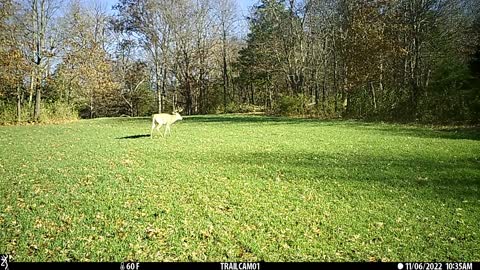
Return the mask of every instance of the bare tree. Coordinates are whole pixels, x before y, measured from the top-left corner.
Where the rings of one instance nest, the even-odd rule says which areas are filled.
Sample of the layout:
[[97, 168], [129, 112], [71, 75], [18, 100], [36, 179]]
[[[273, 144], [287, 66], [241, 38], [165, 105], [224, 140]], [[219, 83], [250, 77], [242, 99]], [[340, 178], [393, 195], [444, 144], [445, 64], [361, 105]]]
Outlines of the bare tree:
[[228, 58], [227, 51], [228, 53], [228, 41], [233, 30], [234, 25], [237, 15], [235, 12], [237, 10], [235, 4], [232, 0], [216, 0], [215, 3], [216, 14], [220, 25], [220, 30], [222, 45], [222, 69], [223, 91], [223, 99], [224, 113], [226, 110], [229, 85], [228, 64], [227, 58]]
[[24, 13], [25, 19], [24, 23], [27, 24], [28, 36], [30, 40], [28, 49], [29, 49], [28, 57], [33, 66], [31, 78], [31, 84], [29, 102], [31, 104], [32, 96], [35, 92], [35, 100], [34, 117], [35, 121], [39, 121], [41, 113], [41, 101], [42, 89], [45, 87], [46, 81], [50, 71], [49, 63], [55, 52], [55, 35], [53, 29], [54, 18], [60, 6], [60, 1], [56, 0], [24, 0], [23, 6], [25, 7]]

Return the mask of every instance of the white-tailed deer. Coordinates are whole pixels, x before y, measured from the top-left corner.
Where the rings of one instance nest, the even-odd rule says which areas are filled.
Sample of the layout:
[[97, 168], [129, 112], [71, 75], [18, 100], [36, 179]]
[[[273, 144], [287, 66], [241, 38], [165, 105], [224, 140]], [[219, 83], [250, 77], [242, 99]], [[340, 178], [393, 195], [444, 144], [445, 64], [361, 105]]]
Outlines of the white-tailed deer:
[[163, 136], [165, 137], [167, 134], [167, 132], [171, 133], [170, 126], [174, 123], [179, 120], [183, 120], [182, 116], [177, 111], [172, 114], [163, 113], [159, 114], [154, 114], [152, 117], [152, 121], [151, 138], [153, 138], [153, 132], [155, 128], [159, 132], [162, 125], [165, 125], [165, 131]]

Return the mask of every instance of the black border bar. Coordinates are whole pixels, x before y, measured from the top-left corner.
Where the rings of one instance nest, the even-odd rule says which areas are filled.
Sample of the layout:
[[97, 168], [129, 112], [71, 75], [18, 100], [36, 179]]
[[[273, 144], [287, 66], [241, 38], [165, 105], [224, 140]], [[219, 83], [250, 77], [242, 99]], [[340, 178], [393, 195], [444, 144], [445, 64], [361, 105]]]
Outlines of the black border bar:
[[[97, 269], [128, 270], [145, 270], [154, 269], [177, 270], [189, 270], [193, 269], [206, 270], [261, 270], [280, 269], [284, 268], [300, 270], [307, 269], [336, 269], [381, 270], [400, 270], [408, 270], [480, 270], [480, 262], [465, 262], [472, 265], [470, 269], [457, 268], [465, 263], [424, 263], [392, 262], [387, 263], [379, 262], [341, 262], [337, 263], [333, 262], [288, 262], [284, 263], [276, 262], [178, 262], [162, 262], [158, 263], [148, 262], [127, 262], [122, 263], [118, 262], [109, 262], [105, 263], [95, 262], [39, 262], [35, 263], [17, 262], [9, 262], [9, 270], [37, 269], [45, 269], [54, 270], [58, 269], [75, 270]], [[430, 268], [433, 264], [438, 268]], [[441, 268], [437, 267], [441, 264]]]

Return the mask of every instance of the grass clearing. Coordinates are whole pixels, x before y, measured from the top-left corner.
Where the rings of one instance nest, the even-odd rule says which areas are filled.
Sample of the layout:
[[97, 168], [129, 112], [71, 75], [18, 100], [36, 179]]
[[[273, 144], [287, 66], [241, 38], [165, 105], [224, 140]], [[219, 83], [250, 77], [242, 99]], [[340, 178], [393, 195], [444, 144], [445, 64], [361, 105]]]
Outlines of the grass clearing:
[[188, 117], [172, 126], [172, 136], [166, 139], [157, 134], [153, 140], [149, 138], [151, 120], [146, 118], [117, 118], [88, 120], [58, 125], [0, 127], [0, 253], [9, 253], [17, 261], [255, 261], [480, 261], [480, 135], [476, 131], [436, 130], [422, 127], [349, 121], [324, 121], [254, 116], [228, 115]]

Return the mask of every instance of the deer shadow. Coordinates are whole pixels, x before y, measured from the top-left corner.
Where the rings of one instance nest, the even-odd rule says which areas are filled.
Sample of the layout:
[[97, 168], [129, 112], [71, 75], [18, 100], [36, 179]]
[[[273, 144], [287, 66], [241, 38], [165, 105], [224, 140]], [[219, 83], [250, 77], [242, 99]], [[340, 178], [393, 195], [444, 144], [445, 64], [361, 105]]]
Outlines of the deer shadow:
[[121, 137], [115, 138], [118, 139], [137, 139], [141, 138], [150, 137], [150, 134], [141, 134], [139, 135], [134, 135]]

